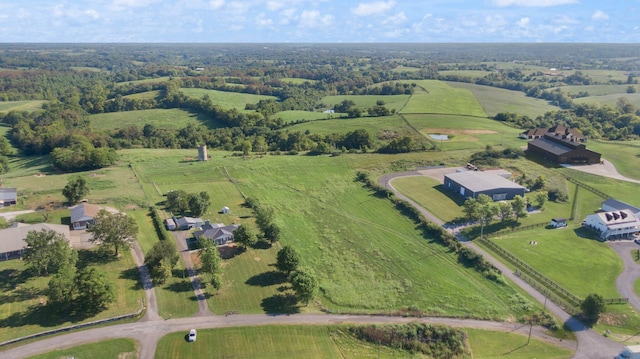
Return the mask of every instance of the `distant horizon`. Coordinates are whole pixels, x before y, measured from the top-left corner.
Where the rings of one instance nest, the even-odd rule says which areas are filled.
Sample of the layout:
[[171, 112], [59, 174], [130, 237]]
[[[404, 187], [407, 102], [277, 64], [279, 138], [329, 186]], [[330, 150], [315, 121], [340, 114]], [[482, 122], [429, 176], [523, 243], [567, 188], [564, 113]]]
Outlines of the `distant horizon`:
[[421, 1], [399, 0], [117, 0], [106, 2], [95, 0], [31, 0], [27, 3], [22, 0], [5, 0], [0, 3], [0, 38], [3, 43], [127, 43], [139, 44], [160, 43], [305, 43], [551, 43], [608, 43], [631, 44], [640, 42], [640, 0], [627, 0], [603, 2], [592, 0], [428, 0]]

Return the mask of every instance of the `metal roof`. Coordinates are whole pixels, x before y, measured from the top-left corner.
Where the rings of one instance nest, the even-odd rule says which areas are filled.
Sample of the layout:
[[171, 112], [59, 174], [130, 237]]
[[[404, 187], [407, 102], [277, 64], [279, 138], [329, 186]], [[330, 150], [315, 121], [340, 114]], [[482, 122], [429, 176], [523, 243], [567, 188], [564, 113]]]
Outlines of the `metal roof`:
[[602, 207], [606, 206], [620, 210], [626, 209], [630, 210], [634, 213], [640, 213], [640, 208], [634, 206], [624, 202], [617, 200], [613, 198], [610, 198], [602, 202]]
[[524, 189], [526, 188], [501, 176], [493, 171], [488, 172], [478, 171], [464, 171], [445, 175], [449, 179], [474, 192], [480, 192], [495, 189]]
[[70, 231], [69, 226], [65, 225], [50, 224], [44, 223], [29, 225], [19, 223], [17, 226], [0, 230], [0, 253], [7, 253], [21, 250], [27, 246], [25, 239], [30, 231], [36, 231], [49, 230], [61, 234], [69, 241], [70, 239]]

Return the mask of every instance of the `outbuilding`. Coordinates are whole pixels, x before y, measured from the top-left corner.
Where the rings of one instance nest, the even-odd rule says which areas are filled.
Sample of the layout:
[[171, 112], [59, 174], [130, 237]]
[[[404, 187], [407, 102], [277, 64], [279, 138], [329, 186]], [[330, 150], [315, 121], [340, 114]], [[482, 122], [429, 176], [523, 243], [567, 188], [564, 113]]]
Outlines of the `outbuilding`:
[[551, 221], [551, 226], [555, 228], [560, 228], [565, 227], [567, 226], [567, 222], [565, 218], [553, 218]]
[[496, 170], [492, 171], [465, 171], [448, 174], [444, 177], [444, 187], [466, 198], [477, 198], [478, 195], [483, 194], [487, 195], [495, 201], [508, 200], [512, 200], [516, 195], [525, 196], [526, 188], [504, 177], [510, 177], [510, 173], [503, 170]]

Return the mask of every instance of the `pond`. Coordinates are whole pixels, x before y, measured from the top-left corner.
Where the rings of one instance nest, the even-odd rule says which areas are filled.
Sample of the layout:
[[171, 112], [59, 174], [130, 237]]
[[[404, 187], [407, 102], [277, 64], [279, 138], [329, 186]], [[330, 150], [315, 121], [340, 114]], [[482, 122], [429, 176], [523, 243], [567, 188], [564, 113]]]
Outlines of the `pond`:
[[449, 140], [448, 135], [444, 134], [430, 134], [429, 136], [433, 139], [442, 141], [445, 140]]

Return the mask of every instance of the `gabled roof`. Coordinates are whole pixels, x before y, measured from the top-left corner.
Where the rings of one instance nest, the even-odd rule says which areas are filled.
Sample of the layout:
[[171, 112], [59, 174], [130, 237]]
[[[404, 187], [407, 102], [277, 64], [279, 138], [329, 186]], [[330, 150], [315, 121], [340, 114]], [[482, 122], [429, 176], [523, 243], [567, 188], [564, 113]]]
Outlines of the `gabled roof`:
[[529, 144], [546, 151], [555, 155], [561, 155], [570, 152], [574, 150], [574, 148], [568, 146], [562, 143], [554, 141], [548, 139], [543, 137], [542, 138], [535, 139], [529, 142]]
[[184, 225], [196, 225], [203, 222], [201, 218], [185, 217], [187, 216], [183, 217], [175, 218], [175, 222], [178, 227], [180, 227]]
[[70, 239], [70, 233], [69, 226], [65, 225], [61, 225], [44, 223], [29, 225], [19, 223], [19, 224], [6, 229], [0, 230], [0, 253], [7, 253], [21, 250], [27, 246], [25, 239], [30, 231], [36, 231], [49, 230], [61, 234], [69, 241]]
[[614, 208], [620, 210], [628, 209], [634, 213], [640, 213], [640, 208], [634, 206], [624, 202], [611, 198], [610, 198], [602, 202], [602, 207], [609, 207]]
[[594, 214], [599, 217], [600, 221], [605, 224], [607, 228], [612, 229], [634, 227], [640, 226], [640, 221], [634, 214], [634, 213], [627, 209], [618, 211], [602, 212]]
[[477, 193], [478, 192], [490, 190], [498, 188], [505, 189], [507, 188], [512, 189], [524, 189], [526, 188], [501, 176], [493, 171], [484, 172], [482, 171], [465, 171], [461, 172], [458, 172], [445, 175], [446, 177], [472, 191]]
[[201, 227], [201, 230], [194, 232], [194, 236], [197, 238], [203, 237], [208, 238], [214, 240], [224, 236], [233, 235], [233, 231], [239, 227], [239, 225], [234, 225], [226, 226], [219, 224], [206, 224]]
[[72, 223], [74, 222], [87, 221], [91, 220], [97, 215], [101, 208], [99, 206], [87, 203], [84, 203], [72, 208], [71, 211], [70, 219]]
[[0, 188], [0, 201], [4, 202], [5, 201], [15, 201], [17, 198], [17, 188]]

